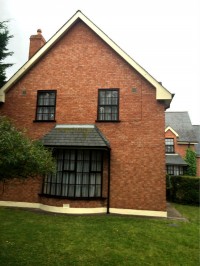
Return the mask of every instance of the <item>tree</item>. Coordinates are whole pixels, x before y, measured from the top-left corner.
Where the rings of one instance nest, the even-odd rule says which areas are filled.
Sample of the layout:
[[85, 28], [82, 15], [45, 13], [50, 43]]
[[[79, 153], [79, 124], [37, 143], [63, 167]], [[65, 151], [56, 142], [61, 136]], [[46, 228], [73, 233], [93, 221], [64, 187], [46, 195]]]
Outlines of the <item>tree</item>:
[[9, 51], [8, 52], [7, 46], [9, 42], [9, 41], [13, 36], [14, 35], [9, 35], [9, 31], [7, 25], [8, 21], [2, 21], [4, 22], [0, 22], [0, 88], [5, 84], [6, 80], [6, 71], [5, 73], [6, 68], [7, 68], [13, 65], [14, 64], [8, 63], [3, 63], [4, 59], [7, 57], [12, 55], [14, 53]]
[[18, 131], [13, 125], [8, 118], [0, 116], [0, 181], [17, 177], [21, 177], [25, 178], [30, 177], [42, 175], [55, 171], [55, 162], [50, 151], [43, 146], [41, 142], [37, 141], [33, 141], [25, 136], [24, 132]]
[[192, 176], [196, 176], [197, 165], [196, 160], [196, 153], [190, 148], [189, 147], [186, 151], [185, 161], [188, 163], [188, 166], [185, 174], [188, 175]]

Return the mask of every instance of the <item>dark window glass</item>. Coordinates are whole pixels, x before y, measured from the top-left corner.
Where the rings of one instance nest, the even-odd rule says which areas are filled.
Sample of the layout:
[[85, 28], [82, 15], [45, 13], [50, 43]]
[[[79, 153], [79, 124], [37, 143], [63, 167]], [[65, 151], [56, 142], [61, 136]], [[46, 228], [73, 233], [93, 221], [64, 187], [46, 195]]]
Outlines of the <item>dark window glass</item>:
[[166, 138], [165, 141], [165, 152], [168, 153], [174, 153], [174, 139], [170, 138]]
[[167, 174], [175, 176], [182, 175], [184, 174], [184, 168], [183, 166], [175, 165], [167, 165]]
[[36, 120], [43, 121], [48, 121], [55, 120], [55, 116], [56, 98], [56, 91], [38, 91], [37, 98], [36, 118]]
[[115, 121], [119, 120], [119, 89], [99, 89], [98, 102], [98, 120], [103, 121]]
[[45, 194], [57, 196], [69, 197], [78, 198], [84, 198], [101, 197], [102, 193], [102, 151], [80, 150], [58, 150], [56, 154], [57, 168], [56, 174], [49, 175], [44, 179], [43, 192]]

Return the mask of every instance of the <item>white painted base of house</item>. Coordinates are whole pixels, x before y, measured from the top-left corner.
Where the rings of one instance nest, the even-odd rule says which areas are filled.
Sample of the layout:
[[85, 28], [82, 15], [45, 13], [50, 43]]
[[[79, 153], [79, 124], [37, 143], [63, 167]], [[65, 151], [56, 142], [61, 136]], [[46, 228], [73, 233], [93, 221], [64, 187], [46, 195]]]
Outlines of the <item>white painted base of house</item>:
[[110, 208], [110, 213], [117, 214], [139, 216], [157, 217], [167, 218], [167, 212], [159, 211], [143, 210], [126, 209], [112, 208]]
[[[107, 208], [105, 207], [91, 208], [72, 208], [67, 204], [63, 204], [63, 207], [58, 207], [46, 205], [38, 203], [20, 202], [4, 201], [0, 201], [0, 206], [9, 207], [33, 208], [40, 209], [45, 211], [57, 213], [72, 214], [100, 214], [107, 213]], [[167, 212], [157, 211], [143, 210], [123, 209], [114, 208], [110, 208], [109, 210], [111, 214], [131, 215], [144, 216], [155, 217], [159, 217], [166, 218], [167, 216]]]

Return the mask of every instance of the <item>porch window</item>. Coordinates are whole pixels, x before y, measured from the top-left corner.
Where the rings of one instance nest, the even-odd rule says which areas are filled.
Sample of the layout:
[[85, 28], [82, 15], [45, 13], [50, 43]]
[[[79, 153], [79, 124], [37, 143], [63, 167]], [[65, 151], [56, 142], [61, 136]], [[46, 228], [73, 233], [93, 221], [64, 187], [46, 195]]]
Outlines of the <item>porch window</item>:
[[183, 166], [175, 165], [167, 165], [167, 174], [175, 176], [182, 175], [184, 174], [184, 168]]
[[56, 151], [57, 170], [55, 174], [49, 175], [44, 179], [43, 190], [43, 194], [73, 198], [87, 198], [102, 197], [102, 169], [103, 161], [102, 159], [103, 155], [102, 151], [88, 150], [63, 150], [65, 149]]
[[98, 96], [98, 121], [118, 121], [119, 119], [119, 89], [99, 89]]
[[54, 90], [51, 90], [47, 91], [38, 91], [37, 95], [37, 99], [36, 116], [36, 121], [50, 121], [55, 120], [55, 116], [56, 98], [56, 91]]
[[166, 138], [165, 141], [165, 153], [174, 153], [175, 152], [174, 147], [174, 139], [172, 138]]

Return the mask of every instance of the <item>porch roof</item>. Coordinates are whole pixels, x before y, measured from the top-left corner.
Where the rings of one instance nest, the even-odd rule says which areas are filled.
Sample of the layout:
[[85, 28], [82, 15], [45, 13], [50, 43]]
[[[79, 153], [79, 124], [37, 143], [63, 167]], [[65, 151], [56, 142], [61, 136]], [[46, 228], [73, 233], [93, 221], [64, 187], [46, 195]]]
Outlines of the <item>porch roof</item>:
[[182, 158], [179, 154], [167, 154], [166, 157], [166, 165], [178, 165], [187, 166], [187, 164]]
[[53, 147], [78, 147], [99, 148], [103, 148], [110, 149], [110, 146], [108, 141], [99, 129], [94, 125], [78, 125], [68, 124], [66, 125], [57, 125], [41, 139], [42, 143], [46, 146]]

